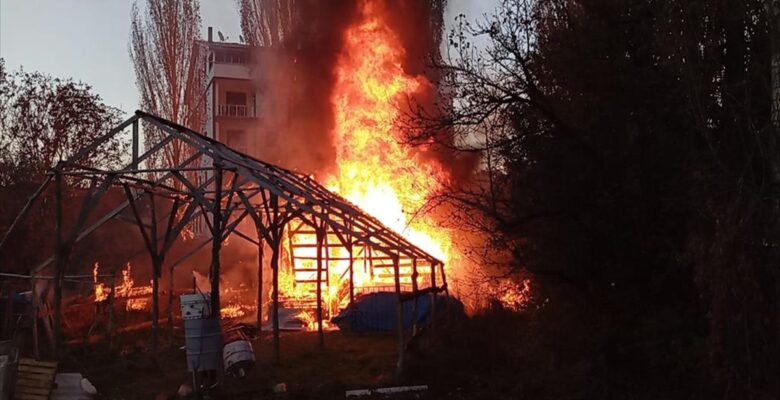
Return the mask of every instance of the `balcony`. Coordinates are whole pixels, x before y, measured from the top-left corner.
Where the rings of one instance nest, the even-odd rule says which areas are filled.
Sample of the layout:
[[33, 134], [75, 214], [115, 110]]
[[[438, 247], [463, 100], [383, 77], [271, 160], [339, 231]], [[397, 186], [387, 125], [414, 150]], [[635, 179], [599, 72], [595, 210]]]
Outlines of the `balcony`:
[[216, 78], [224, 78], [246, 80], [251, 80], [251, 75], [249, 65], [237, 63], [212, 63], [208, 72], [208, 79], [212, 80]]
[[225, 104], [218, 104], [217, 107], [217, 116], [222, 117], [250, 118], [256, 118], [256, 113], [254, 107], [248, 107], [247, 105]]

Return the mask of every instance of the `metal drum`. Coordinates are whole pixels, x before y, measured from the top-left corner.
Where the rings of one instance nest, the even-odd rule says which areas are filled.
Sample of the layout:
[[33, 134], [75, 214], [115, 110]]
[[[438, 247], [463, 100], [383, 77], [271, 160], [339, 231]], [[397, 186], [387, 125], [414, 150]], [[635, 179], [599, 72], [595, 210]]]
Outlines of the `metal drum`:
[[224, 364], [227, 372], [239, 377], [243, 377], [248, 370], [255, 364], [255, 356], [250, 342], [244, 339], [240, 339], [229, 343], [224, 346], [223, 353]]

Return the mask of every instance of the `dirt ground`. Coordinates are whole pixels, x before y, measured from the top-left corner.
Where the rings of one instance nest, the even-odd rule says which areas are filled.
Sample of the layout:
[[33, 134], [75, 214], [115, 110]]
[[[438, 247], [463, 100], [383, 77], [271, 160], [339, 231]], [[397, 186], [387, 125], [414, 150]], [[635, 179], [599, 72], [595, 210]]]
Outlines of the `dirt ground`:
[[[395, 366], [397, 359], [397, 337], [392, 334], [359, 334], [334, 331], [325, 333], [325, 347], [321, 349], [317, 344], [317, 334], [305, 332], [283, 332], [281, 338], [281, 359], [278, 365], [271, 361], [271, 336], [267, 332], [253, 342], [257, 363], [244, 379], [225, 377], [221, 390], [214, 392], [214, 398], [243, 399], [267, 398], [316, 399], [336, 398], [344, 399], [344, 390], [382, 387], [394, 384]], [[116, 337], [110, 351], [106, 342], [70, 347], [67, 357], [60, 368], [61, 372], [80, 372], [96, 386], [102, 399], [154, 399], [161, 395], [173, 395], [182, 383], [189, 382], [182, 338], [161, 337], [161, 349], [155, 361], [148, 348], [149, 330]], [[277, 383], [286, 383], [287, 393], [283, 395], [274, 395], [271, 390]]]

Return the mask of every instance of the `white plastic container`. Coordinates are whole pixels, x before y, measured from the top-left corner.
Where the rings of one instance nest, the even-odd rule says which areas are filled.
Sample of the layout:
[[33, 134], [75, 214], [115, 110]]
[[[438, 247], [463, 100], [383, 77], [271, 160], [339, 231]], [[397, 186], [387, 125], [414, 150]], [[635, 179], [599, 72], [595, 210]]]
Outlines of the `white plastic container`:
[[211, 317], [210, 302], [210, 293], [197, 293], [195, 294], [185, 294], [180, 296], [181, 310], [181, 315], [183, 320], [204, 319]]

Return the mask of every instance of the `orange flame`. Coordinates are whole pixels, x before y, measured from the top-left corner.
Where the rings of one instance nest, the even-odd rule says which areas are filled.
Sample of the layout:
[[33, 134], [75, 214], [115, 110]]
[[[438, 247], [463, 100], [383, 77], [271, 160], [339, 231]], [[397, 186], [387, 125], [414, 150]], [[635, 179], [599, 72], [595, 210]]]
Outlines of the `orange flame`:
[[111, 289], [101, 282], [98, 282], [98, 275], [100, 266], [98, 262], [95, 262], [93, 269], [93, 273], [94, 295], [96, 303], [106, 301], [108, 298]]
[[[324, 180], [327, 187], [348, 199], [414, 244], [446, 263], [458, 258], [452, 246], [452, 232], [435, 226], [434, 220], [420, 211], [448, 179], [448, 175], [438, 162], [422, 158], [417, 151], [402, 145], [403, 133], [394, 124], [399, 116], [399, 103], [430, 84], [423, 76], [411, 77], [402, 69], [405, 51], [397, 36], [390, 28], [377, 1], [363, 1], [362, 17], [345, 31], [344, 42], [336, 67], [336, 79], [330, 100], [335, 114], [334, 137], [337, 169]], [[316, 321], [311, 310], [316, 307], [316, 282], [321, 279], [324, 316], [332, 316], [349, 302], [349, 251], [339, 244], [339, 238], [331, 234], [324, 238], [322, 277], [317, 277], [317, 238], [308, 227], [295, 228], [302, 221], [294, 221], [288, 227], [290, 236], [285, 238], [285, 248], [291, 248], [291, 268], [281, 268], [279, 278], [280, 295], [287, 305], [303, 311], [297, 315], [312, 329], [316, 329]], [[390, 256], [364, 246], [353, 246], [354, 265], [352, 279], [356, 294], [379, 291], [394, 291], [394, 271]], [[402, 289], [410, 290], [413, 261], [405, 258], [399, 265]], [[418, 266], [419, 283], [430, 277], [430, 263], [420, 262]]]
[[243, 308], [240, 304], [231, 303], [225, 306], [220, 309], [220, 314], [222, 318], [236, 318], [244, 316], [245, 312]]
[[399, 103], [412, 96], [424, 85], [429, 85], [424, 77], [413, 77], [406, 74], [402, 67], [405, 51], [396, 35], [388, 26], [375, 2], [366, 1], [362, 5], [363, 20], [347, 29], [343, 50], [337, 64], [337, 78], [331, 100], [336, 114], [335, 138], [338, 171], [326, 180], [328, 186], [379, 219], [383, 223], [405, 237], [413, 243], [446, 263], [451, 258], [452, 242], [449, 232], [437, 227], [432, 219], [426, 216], [413, 217], [440, 188], [441, 183], [448, 179], [447, 174], [437, 162], [423, 159], [402, 143], [403, 133], [393, 124], [399, 116]]
[[132, 268], [130, 263], [127, 263], [125, 268], [122, 271], [122, 283], [116, 287], [116, 298], [127, 298], [126, 307], [126, 311], [138, 311], [146, 309], [149, 304], [149, 299], [145, 297], [151, 294], [153, 290], [151, 286], [134, 286], [134, 281], [132, 277]]

